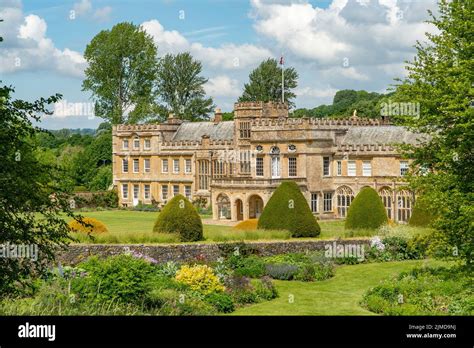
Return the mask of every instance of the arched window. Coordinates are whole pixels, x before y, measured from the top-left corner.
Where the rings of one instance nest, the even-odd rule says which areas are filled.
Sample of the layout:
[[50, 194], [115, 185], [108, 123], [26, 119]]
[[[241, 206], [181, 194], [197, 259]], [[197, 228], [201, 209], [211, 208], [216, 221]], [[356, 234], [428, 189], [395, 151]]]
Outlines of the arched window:
[[383, 187], [379, 192], [379, 196], [380, 196], [386, 210], [388, 218], [391, 219], [393, 218], [392, 213], [392, 191], [391, 189], [387, 187]]
[[231, 217], [230, 199], [229, 198], [226, 194], [220, 193], [222, 194], [219, 194], [216, 201], [218, 212], [218, 218], [221, 219], [230, 219]]
[[270, 152], [271, 158], [271, 163], [272, 165], [271, 170], [272, 178], [280, 178], [281, 176], [280, 154], [280, 149], [276, 146], [275, 146], [273, 147], [272, 147]]
[[341, 186], [336, 190], [337, 202], [338, 216], [341, 217], [346, 217], [348, 209], [354, 198], [354, 194], [351, 188], [350, 188], [346, 186]]
[[412, 194], [407, 190], [401, 190], [397, 192], [397, 221], [400, 222], [408, 222], [409, 218], [411, 217], [412, 207]]

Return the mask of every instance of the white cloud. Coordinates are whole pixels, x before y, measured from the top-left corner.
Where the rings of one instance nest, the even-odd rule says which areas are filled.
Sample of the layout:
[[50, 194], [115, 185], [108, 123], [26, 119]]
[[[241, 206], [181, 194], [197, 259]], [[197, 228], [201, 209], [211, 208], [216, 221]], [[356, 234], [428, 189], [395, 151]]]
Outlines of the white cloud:
[[220, 75], [213, 78], [210, 78], [204, 86], [206, 93], [214, 98], [217, 97], [235, 97], [240, 95], [241, 91], [238, 80], [232, 79], [225, 75]]
[[79, 77], [83, 75], [86, 62], [80, 53], [66, 48], [62, 50], [56, 47], [51, 39], [47, 37], [47, 24], [44, 19], [36, 15], [29, 15], [25, 17], [22, 12], [20, 3], [16, 2], [9, 2], [9, 7], [5, 7], [0, 10], [0, 18], [4, 19], [8, 29], [2, 33], [4, 40], [2, 50], [0, 54], [0, 73], [12, 73], [18, 71], [54, 70], [64, 75]]
[[76, 18], [85, 16], [91, 14], [91, 18], [92, 18], [100, 22], [106, 21], [110, 19], [110, 15], [112, 11], [112, 7], [108, 6], [102, 7], [103, 8], [98, 8], [94, 10], [91, 0], [81, 0], [78, 2], [74, 3], [73, 8], [74, 13]]
[[249, 44], [236, 45], [234, 44], [224, 44], [218, 47], [207, 47], [199, 43], [192, 43], [176, 30], [167, 31], [157, 19], [143, 22], [141, 26], [144, 30], [153, 37], [154, 42], [158, 45], [158, 51], [160, 56], [169, 53], [175, 54], [182, 52], [189, 51], [194, 57], [210, 67], [225, 69], [240, 69], [259, 64], [261, 61], [273, 55], [271, 51], [265, 48]]
[[110, 15], [112, 11], [112, 7], [108, 6], [105, 7], [96, 9], [94, 13], [93, 18], [97, 20], [102, 22], [107, 21], [110, 19]]
[[76, 16], [81, 16], [87, 14], [92, 8], [92, 4], [90, 0], [81, 0], [80, 2], [74, 3], [73, 7], [73, 11], [74, 11]]
[[333, 98], [337, 91], [338, 90], [330, 87], [319, 89], [311, 87], [301, 87], [296, 89], [295, 90], [295, 94], [299, 97], [306, 97], [327, 98]]

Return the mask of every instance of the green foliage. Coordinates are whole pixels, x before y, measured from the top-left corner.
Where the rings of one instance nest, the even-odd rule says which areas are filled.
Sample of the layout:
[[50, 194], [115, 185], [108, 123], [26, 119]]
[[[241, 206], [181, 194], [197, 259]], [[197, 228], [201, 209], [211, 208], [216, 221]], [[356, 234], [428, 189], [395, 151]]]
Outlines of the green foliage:
[[431, 225], [435, 219], [435, 216], [430, 208], [428, 203], [420, 196], [416, 201], [412, 214], [409, 221], [409, 225], [414, 226], [418, 226], [427, 227]]
[[292, 233], [292, 237], [315, 237], [319, 235], [321, 231], [319, 226], [309, 207], [307, 202], [296, 183], [293, 181], [286, 181], [281, 183], [275, 191], [266, 205], [259, 219], [258, 224], [258, 229], [270, 229], [279, 230], [283, 229], [288, 230]]
[[230, 269], [234, 270], [234, 274], [240, 276], [244, 276], [252, 278], [259, 278], [265, 274], [265, 265], [262, 259], [254, 255], [251, 255], [246, 257], [241, 255], [242, 254], [236, 255], [233, 254], [227, 258], [225, 262]]
[[292, 280], [298, 272], [299, 271], [299, 267], [295, 265], [282, 263], [277, 263], [279, 264], [267, 264], [265, 269], [266, 275], [267, 275], [274, 279], [285, 280]]
[[242, 276], [232, 275], [234, 276], [227, 277], [225, 285], [227, 290], [233, 298], [235, 303], [240, 304], [248, 304], [255, 303], [274, 298], [278, 296], [278, 294], [272, 282], [268, 277], [264, 277], [261, 279], [252, 279]]
[[207, 295], [204, 299], [205, 301], [215, 307], [218, 312], [225, 313], [229, 313], [234, 311], [235, 307], [234, 302], [232, 296], [226, 293], [222, 292], [218, 293], [214, 292]]
[[186, 242], [203, 240], [203, 229], [202, 222], [194, 206], [182, 195], [175, 195], [165, 206], [159, 214], [153, 229], [154, 232], [175, 233], [180, 234], [181, 241]]
[[[89, 62], [85, 72], [86, 78], [82, 83], [83, 90], [91, 92], [95, 103], [95, 114], [107, 120], [113, 124], [134, 123], [141, 120], [153, 111], [153, 85], [156, 77], [157, 63], [157, 49], [151, 37], [140, 27], [131, 23], [124, 22], [115, 25], [109, 30], [104, 30], [97, 34], [87, 46], [84, 53], [84, 58]], [[133, 106], [133, 110], [127, 115], [126, 110]]]
[[1, 258], [0, 263], [0, 297], [6, 294], [12, 294], [22, 290], [23, 285], [30, 284], [30, 275], [45, 274], [48, 263], [54, 260], [57, 248], [64, 246], [70, 241], [67, 224], [60, 214], [74, 217], [69, 207], [68, 196], [64, 188], [61, 184], [61, 170], [56, 164], [39, 162], [36, 157], [37, 146], [35, 141], [36, 135], [43, 131], [33, 125], [33, 121], [40, 121], [40, 115], [49, 114], [48, 106], [58, 102], [61, 96], [57, 95], [31, 102], [20, 100], [12, 100], [13, 89], [5, 86], [0, 86], [0, 158], [2, 164], [0, 168], [0, 244], [17, 244], [36, 245], [38, 254], [37, 261], [29, 258]]
[[366, 292], [362, 301], [363, 306], [376, 313], [387, 315], [474, 315], [474, 295], [472, 291], [473, 273], [467, 268], [454, 267], [452, 268], [416, 268], [411, 271], [402, 273], [395, 279], [387, 280], [383, 283]]
[[161, 58], [158, 68], [156, 81], [158, 97], [160, 102], [159, 111], [161, 119], [166, 119], [169, 113], [174, 113], [177, 118], [194, 121], [207, 119], [214, 107], [212, 98], [207, 98], [205, 94], [204, 85], [208, 80], [200, 75], [202, 71], [202, 64], [198, 61], [194, 60], [190, 53], [186, 52], [175, 55], [168, 54]]
[[358, 194], [352, 202], [349, 208], [345, 225], [345, 229], [375, 229], [387, 223], [388, 221], [387, 215], [383, 203], [375, 190], [369, 187], [364, 187]]
[[[281, 102], [282, 92], [282, 68], [278, 66], [277, 60], [269, 58], [261, 63], [258, 67], [251, 72], [249, 76], [249, 83], [244, 84], [244, 90], [243, 95], [239, 98], [239, 102], [254, 101], [270, 102], [269, 101]], [[284, 69], [284, 78], [285, 100], [289, 105], [290, 107], [294, 106], [293, 99], [297, 96], [293, 93], [293, 89], [297, 87], [298, 74], [294, 68], [290, 67]]]
[[472, 58], [474, 54], [473, 40], [474, 24], [472, 20], [473, 3], [469, 1], [452, 1], [440, 0], [439, 5], [439, 16], [430, 13], [430, 21], [438, 30], [434, 33], [426, 33], [427, 39], [416, 43], [417, 56], [407, 67], [408, 73], [406, 78], [400, 81], [393, 99], [399, 102], [420, 103], [420, 116], [399, 115], [396, 120], [414, 131], [428, 134], [429, 138], [425, 139], [417, 146], [408, 146], [404, 148], [406, 155], [415, 159], [413, 168], [415, 174], [424, 173], [409, 178], [414, 189], [422, 193], [427, 203], [427, 208], [438, 217], [432, 226], [441, 232], [435, 236], [457, 251], [458, 257], [471, 264], [474, 258], [474, 174], [473, 168], [474, 128], [474, 108], [472, 104], [474, 97], [472, 82], [474, 78], [474, 62]]

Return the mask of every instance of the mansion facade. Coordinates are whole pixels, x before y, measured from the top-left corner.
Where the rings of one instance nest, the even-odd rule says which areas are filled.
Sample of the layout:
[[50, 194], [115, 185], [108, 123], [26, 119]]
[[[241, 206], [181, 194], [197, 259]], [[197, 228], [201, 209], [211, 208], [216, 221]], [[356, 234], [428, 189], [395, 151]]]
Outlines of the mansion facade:
[[213, 121], [187, 122], [170, 116], [167, 121], [159, 124], [119, 125], [113, 127], [113, 182], [119, 193], [119, 205], [124, 206], [133, 206], [139, 203], [163, 205], [176, 194], [181, 194], [193, 201], [212, 203], [213, 219], [229, 219], [233, 221], [258, 218], [275, 189], [282, 181], [291, 180], [297, 183], [315, 215], [321, 219], [344, 218], [354, 197], [365, 186], [373, 187], [379, 194], [385, 206], [389, 219], [405, 223], [410, 217], [414, 199], [413, 194], [407, 190], [403, 177], [409, 167], [409, 162], [401, 157], [393, 144], [398, 143], [417, 144], [416, 135], [400, 127], [391, 125], [387, 119], [365, 119], [354, 116], [345, 119], [289, 118], [287, 105], [279, 103], [247, 102], [234, 104], [234, 121], [223, 121], [221, 111], [217, 109]]

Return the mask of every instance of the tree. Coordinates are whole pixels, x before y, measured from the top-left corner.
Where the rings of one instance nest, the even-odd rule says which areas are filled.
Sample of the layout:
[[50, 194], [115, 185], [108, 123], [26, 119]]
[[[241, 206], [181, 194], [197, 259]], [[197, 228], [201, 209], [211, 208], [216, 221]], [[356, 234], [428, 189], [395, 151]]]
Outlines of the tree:
[[293, 237], [317, 237], [320, 233], [320, 227], [312, 213], [305, 198], [301, 192], [297, 184], [293, 181], [286, 181], [281, 183], [272, 195], [265, 207], [258, 221], [258, 229], [287, 230], [291, 232]]
[[414, 158], [413, 175], [409, 178], [412, 188], [423, 195], [428, 208], [438, 217], [433, 225], [440, 233], [435, 234], [451, 247], [453, 256], [458, 256], [469, 265], [473, 264], [474, 248], [474, 122], [474, 89], [472, 83], [474, 79], [474, 22], [472, 18], [474, 3], [470, 1], [452, 0], [440, 0], [439, 5], [439, 16], [435, 17], [430, 11], [430, 21], [439, 31], [434, 34], [427, 33], [428, 42], [422, 43], [418, 42], [415, 46], [417, 53], [414, 60], [407, 65], [407, 77], [399, 81], [394, 99], [400, 102], [420, 103], [420, 115], [403, 115], [396, 117], [397, 121], [416, 132], [426, 133], [430, 136], [417, 146], [404, 146], [406, 155]]
[[128, 123], [132, 124], [145, 118], [153, 112], [154, 104], [153, 84], [156, 77], [157, 48], [153, 42], [152, 38], [139, 27], [131, 23], [118, 23], [110, 30], [104, 30], [97, 34], [87, 46], [84, 56], [89, 64], [85, 71], [86, 77], [82, 85], [83, 90], [92, 92], [92, 97], [95, 102], [95, 115], [105, 119], [114, 124]]
[[345, 224], [345, 229], [375, 229], [387, 223], [388, 221], [386, 210], [381, 199], [375, 190], [370, 187], [364, 187], [358, 194], [352, 202], [349, 208]]
[[[266, 102], [270, 101], [281, 102], [282, 94], [282, 68], [278, 66], [277, 60], [269, 58], [261, 63], [258, 67], [251, 72], [249, 76], [249, 83], [245, 84], [243, 95], [239, 98], [239, 102], [252, 101], [261, 101]], [[287, 102], [290, 107], [294, 106], [293, 99], [297, 96], [291, 91], [297, 87], [298, 74], [294, 68], [290, 67], [284, 69], [284, 80], [285, 102]]]
[[68, 197], [59, 184], [58, 169], [54, 164], [48, 164], [38, 161], [36, 157], [37, 147], [35, 137], [42, 130], [32, 125], [32, 121], [39, 121], [41, 114], [51, 114], [46, 107], [59, 101], [61, 96], [57, 95], [31, 102], [20, 100], [12, 100], [13, 89], [2, 85], [0, 92], [0, 158], [1, 164], [0, 169], [0, 245], [27, 245], [38, 249], [37, 258], [0, 257], [0, 296], [7, 294], [14, 294], [21, 289], [20, 285], [28, 285], [32, 275], [44, 274], [53, 260], [58, 247], [64, 247], [70, 239], [68, 235], [68, 227], [61, 214], [74, 217], [69, 208]]
[[207, 119], [209, 114], [213, 111], [214, 107], [212, 98], [207, 98], [203, 86], [208, 80], [200, 75], [202, 70], [202, 64], [198, 61], [194, 60], [190, 53], [186, 52], [175, 55], [167, 54], [160, 60], [158, 69], [156, 85], [160, 105], [159, 108], [160, 118], [166, 119], [169, 113], [174, 113], [177, 118], [193, 121]]

